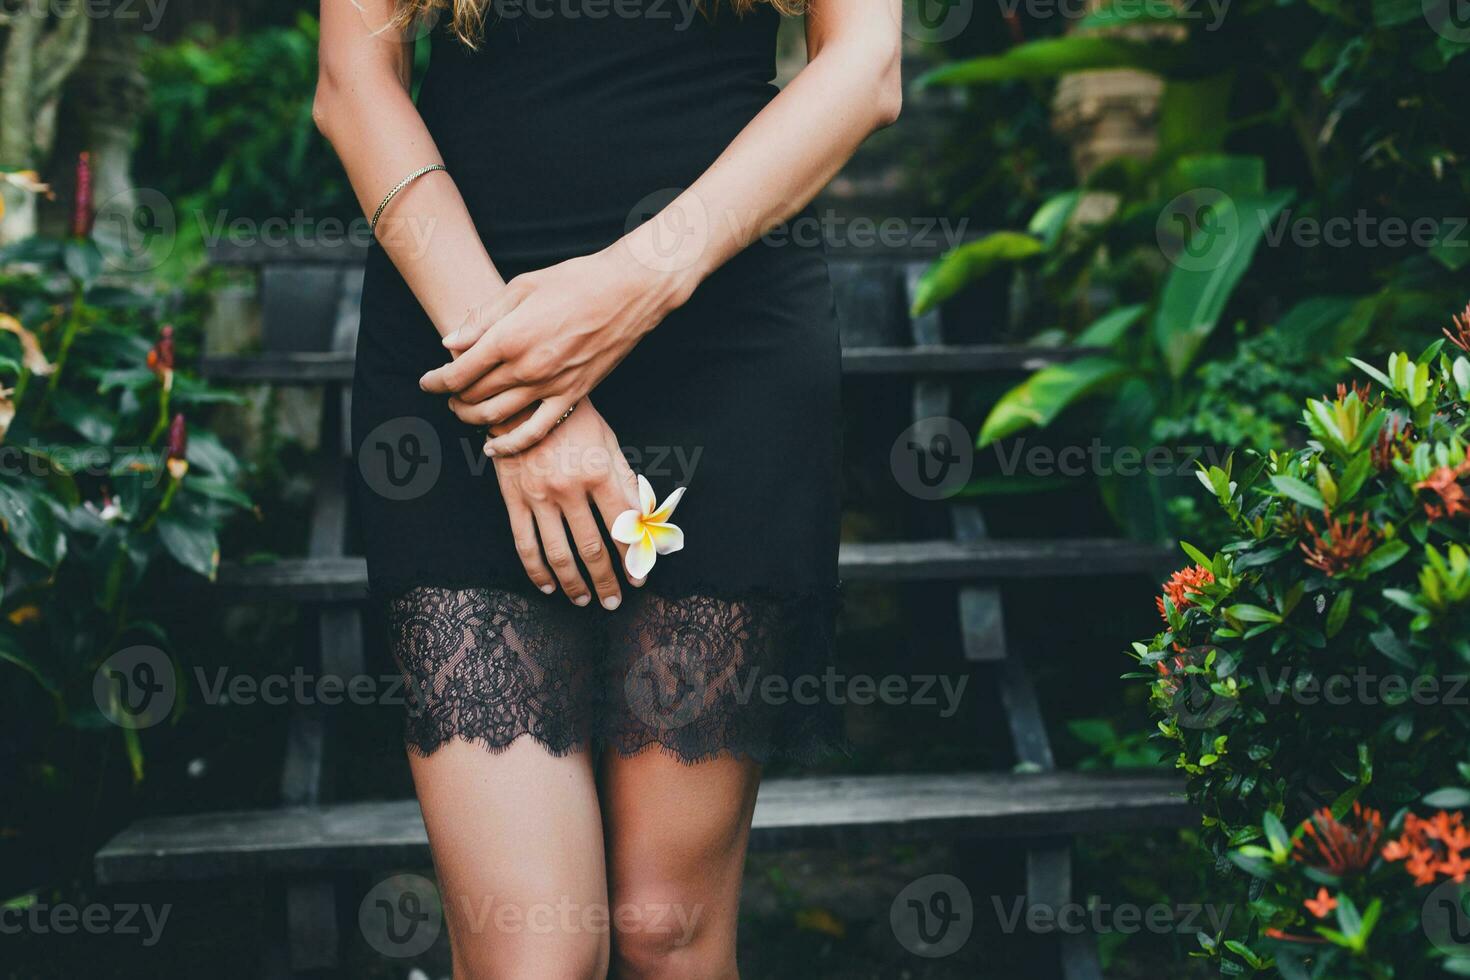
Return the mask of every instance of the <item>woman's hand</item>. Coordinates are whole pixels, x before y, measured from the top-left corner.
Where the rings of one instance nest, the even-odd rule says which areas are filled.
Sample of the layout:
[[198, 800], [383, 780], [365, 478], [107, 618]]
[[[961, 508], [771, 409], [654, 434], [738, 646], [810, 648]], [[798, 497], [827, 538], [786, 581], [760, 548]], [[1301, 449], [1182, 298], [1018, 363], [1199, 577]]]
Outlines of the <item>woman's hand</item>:
[[661, 270], [637, 259], [629, 249], [615, 247], [513, 278], [491, 302], [471, 313], [463, 326], [443, 340], [456, 359], [424, 375], [420, 384], [426, 391], [451, 395], [450, 406], [459, 419], [474, 426], [494, 426], [535, 405], [526, 421], [490, 439], [485, 452], [497, 458], [522, 452], [545, 438], [571, 406], [578, 404], [611, 372], [643, 337], [693, 292], [678, 271]]
[[[594, 514], [594, 507], [608, 529], [622, 512], [639, 507], [638, 484], [612, 431], [590, 402], [584, 400], [566, 422], [524, 454], [511, 456], [497, 455], [493, 462], [518, 553], [529, 578], [547, 595], [560, 587], [577, 606], [590, 604], [593, 589], [604, 608], [615, 609], [621, 603], [621, 592], [613, 558], [621, 559], [627, 546], [618, 543], [616, 553], [610, 549]], [[590, 590], [577, 564], [578, 557], [593, 581]], [[643, 580], [630, 580], [637, 587]]]

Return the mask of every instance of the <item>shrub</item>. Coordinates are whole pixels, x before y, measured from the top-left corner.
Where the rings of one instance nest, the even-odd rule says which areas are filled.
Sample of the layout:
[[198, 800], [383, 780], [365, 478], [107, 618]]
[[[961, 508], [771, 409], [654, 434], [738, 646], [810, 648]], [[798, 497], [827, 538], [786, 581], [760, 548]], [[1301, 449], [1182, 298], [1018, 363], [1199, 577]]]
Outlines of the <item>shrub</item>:
[[1246, 884], [1247, 914], [1235, 916], [1228, 935], [1203, 938], [1202, 946], [1228, 976], [1411, 978], [1470, 974], [1470, 933], [1465, 932], [1470, 840], [1463, 813], [1470, 802], [1470, 507], [1465, 432], [1470, 423], [1469, 309], [1451, 331], [1417, 358], [1394, 353], [1383, 370], [1355, 361], [1371, 380], [1306, 404], [1306, 448], [1260, 454], [1238, 472], [1231, 463], [1199, 474], [1234, 528], [1234, 538], [1212, 555], [1185, 544], [1194, 565], [1171, 578], [1157, 604], [1167, 627], [1150, 641], [1134, 645], [1161, 734], [1175, 749], [1191, 800], [1203, 810], [1203, 840], [1227, 883]]
[[100, 665], [130, 645], [168, 646], [164, 609], [178, 610], [177, 587], [191, 573], [212, 579], [219, 560], [218, 532], [229, 514], [252, 505], [238, 487], [240, 467], [234, 456], [200, 424], [209, 405], [234, 398], [210, 388], [178, 366], [175, 331], [164, 321], [170, 298], [131, 280], [104, 276], [106, 261], [92, 235], [85, 166], [79, 172], [80, 200], [70, 237], [63, 241], [34, 239], [0, 250], [0, 677], [0, 701], [8, 721], [0, 747], [3, 781], [27, 783], [28, 793], [7, 784], [3, 795], [17, 802], [3, 836], [14, 839], [62, 825], [63, 801], [76, 802], [87, 815], [97, 806], [104, 778], [127, 779], [116, 771], [119, 757], [135, 783], [144, 777], [144, 757], [138, 728], [110, 724], [106, 701], [93, 688]]

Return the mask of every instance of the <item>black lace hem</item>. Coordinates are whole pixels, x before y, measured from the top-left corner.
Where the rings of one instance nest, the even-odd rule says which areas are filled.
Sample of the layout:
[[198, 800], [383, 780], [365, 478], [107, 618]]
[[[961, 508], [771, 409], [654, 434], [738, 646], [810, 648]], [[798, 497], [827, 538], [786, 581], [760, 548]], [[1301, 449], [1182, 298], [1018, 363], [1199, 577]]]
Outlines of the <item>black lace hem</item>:
[[849, 750], [841, 734], [840, 708], [811, 695], [832, 666], [832, 630], [840, 600], [840, 592], [791, 594], [758, 588], [734, 591], [695, 587], [628, 589], [617, 612], [574, 607], [561, 595], [545, 596], [523, 579], [512, 587], [481, 579], [375, 586], [374, 593], [387, 603], [391, 650], [405, 676], [410, 697], [404, 737], [410, 752], [427, 756], [451, 740], [464, 740], [498, 753], [528, 735], [556, 756], [589, 749], [631, 756], [654, 748], [687, 764], [729, 755], [765, 763], [779, 758], [808, 764]]

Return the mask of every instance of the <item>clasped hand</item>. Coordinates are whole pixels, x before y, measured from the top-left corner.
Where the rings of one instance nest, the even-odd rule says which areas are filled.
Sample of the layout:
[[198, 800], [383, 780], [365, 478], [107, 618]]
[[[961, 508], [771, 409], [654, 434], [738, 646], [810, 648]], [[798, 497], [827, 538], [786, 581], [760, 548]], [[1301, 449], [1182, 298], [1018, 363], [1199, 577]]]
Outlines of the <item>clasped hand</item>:
[[639, 264], [625, 249], [612, 248], [513, 278], [489, 303], [471, 311], [463, 325], [443, 339], [455, 360], [422, 376], [420, 383], [425, 391], [450, 395], [449, 407], [462, 422], [479, 427], [495, 426], [535, 405], [527, 419], [486, 441], [485, 452], [492, 456], [519, 454], [539, 442], [626, 357], [639, 340], [687, 297], [675, 278]]

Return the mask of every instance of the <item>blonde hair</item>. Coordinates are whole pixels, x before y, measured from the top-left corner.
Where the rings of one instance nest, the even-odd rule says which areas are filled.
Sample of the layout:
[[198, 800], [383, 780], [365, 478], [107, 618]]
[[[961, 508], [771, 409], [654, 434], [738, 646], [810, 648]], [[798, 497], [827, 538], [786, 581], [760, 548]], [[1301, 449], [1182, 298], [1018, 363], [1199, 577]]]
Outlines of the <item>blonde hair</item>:
[[[442, 10], [451, 10], [453, 29], [458, 38], [469, 47], [476, 47], [482, 34], [486, 17], [493, 0], [395, 0], [395, 24], [402, 29], [421, 22]], [[707, 5], [724, 3], [731, 7], [738, 15], [742, 15], [762, 3], [768, 4], [784, 14], [793, 15], [801, 13], [807, 0], [693, 0], [699, 8], [705, 9]]]

